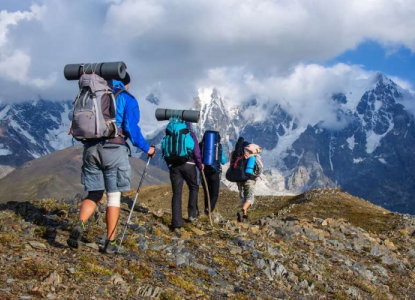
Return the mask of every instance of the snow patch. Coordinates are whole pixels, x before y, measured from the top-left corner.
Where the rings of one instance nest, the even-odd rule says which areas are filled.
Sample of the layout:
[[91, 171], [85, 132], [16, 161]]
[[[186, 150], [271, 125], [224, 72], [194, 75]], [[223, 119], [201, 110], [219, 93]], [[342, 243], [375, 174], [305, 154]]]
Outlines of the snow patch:
[[383, 101], [378, 100], [377, 99], [374, 103], [375, 112], [378, 112], [380, 108], [381, 108], [383, 103], [381, 102]]
[[378, 158], [379, 161], [383, 164], [387, 164], [386, 160], [382, 158]]
[[10, 126], [14, 128], [15, 130], [19, 132], [27, 138], [31, 143], [36, 144], [37, 144], [37, 141], [25, 130], [14, 120], [12, 118], [10, 121]]
[[365, 159], [366, 158], [357, 158], [355, 159], [354, 157], [353, 162], [354, 164], [363, 162]]
[[[69, 147], [73, 145], [72, 136], [68, 134], [71, 123], [68, 117], [71, 111], [68, 104], [64, 104], [65, 110], [61, 114], [61, 123], [57, 129], [49, 129], [46, 138], [49, 142], [50, 146], [56, 150], [60, 150]], [[51, 119], [57, 123], [56, 117]]]
[[0, 149], [0, 156], [10, 155], [13, 154], [9, 149]]
[[350, 137], [346, 139], [346, 140], [348, 144], [349, 149], [351, 149], [353, 151], [356, 144], [355, 142], [355, 138], [354, 135]]
[[10, 105], [6, 105], [3, 109], [3, 110], [0, 111], [0, 120], [2, 120], [7, 114], [11, 107]]
[[385, 136], [393, 129], [394, 125], [392, 122], [390, 122], [389, 127], [385, 133], [381, 135], [376, 134], [373, 130], [368, 131], [366, 135], [366, 152], [369, 154], [373, 153], [380, 144], [381, 141], [384, 136]]

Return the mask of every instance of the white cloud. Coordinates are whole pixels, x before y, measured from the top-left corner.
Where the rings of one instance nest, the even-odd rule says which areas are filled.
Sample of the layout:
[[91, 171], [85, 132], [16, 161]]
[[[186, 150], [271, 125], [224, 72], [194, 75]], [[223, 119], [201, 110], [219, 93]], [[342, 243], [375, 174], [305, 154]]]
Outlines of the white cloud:
[[35, 77], [30, 77], [28, 74], [32, 59], [25, 51], [19, 48], [15, 49], [10, 45], [8, 43], [8, 37], [11, 26], [16, 26], [20, 23], [18, 22], [35, 20], [39, 21], [44, 13], [46, 12], [45, 8], [38, 5], [32, 5], [29, 11], [8, 12], [4, 10], [0, 12], [0, 75], [3, 79], [18, 83], [24, 86], [28, 86], [33, 88], [42, 90], [53, 86], [56, 80], [57, 74], [55, 73], [50, 74], [47, 79], [43, 79]]
[[146, 0], [127, 0], [123, 1], [119, 1], [109, 7], [106, 17], [106, 22], [104, 26], [104, 32], [120, 38], [135, 38], [140, 36], [147, 32], [151, 32], [153, 28], [161, 23], [164, 16], [164, 9], [162, 5], [158, 4], [154, 1]]
[[[46, 98], [59, 99], [73, 98], [76, 93], [76, 83], [63, 80], [62, 71], [65, 63], [125, 60], [132, 78], [131, 92], [141, 99], [150, 91], [156, 89], [164, 105], [186, 106], [197, 93], [199, 85], [222, 86], [221, 93], [231, 99], [240, 100], [259, 94], [264, 98], [285, 99], [287, 109], [291, 106], [293, 110], [303, 107], [307, 109], [306, 115], [316, 115], [320, 106], [326, 103], [321, 96], [348, 85], [359, 76], [365, 78], [369, 75], [361, 68], [355, 66], [337, 65], [331, 68], [325, 68], [319, 65], [367, 40], [373, 40], [390, 49], [403, 46], [415, 51], [415, 1], [393, 0], [339, 0], [335, 1], [317, 0], [313, 1], [303, 0], [224, 0], [220, 1], [196, 0], [33, 0], [36, 4], [23, 10], [20, 2], [14, 11], [12, 1], [8, 0], [6, 8], [0, 14], [0, 68], [5, 71], [0, 81], [22, 85], [21, 89], [5, 83], [6, 88], [0, 90], [0, 97], [9, 101], [36, 98], [39, 94]], [[11, 65], [19, 74], [9, 72]], [[307, 100], [301, 100], [304, 95]]]
[[[232, 99], [230, 106], [236, 103], [256, 98], [260, 104], [277, 103], [287, 112], [298, 119], [301, 125], [316, 124], [324, 119], [324, 126], [334, 129], [339, 129], [345, 126], [348, 120], [338, 120], [337, 116], [338, 104], [332, 100], [332, 94], [341, 92], [347, 95], [348, 103], [343, 105], [342, 109], [354, 109], [364, 92], [372, 86], [376, 72], [369, 72], [358, 66], [351, 66], [340, 63], [330, 67], [313, 64], [306, 65], [300, 64], [295, 67], [290, 74], [281, 76], [257, 77], [245, 69], [241, 68], [226, 69], [225, 68], [210, 70], [205, 80], [200, 81], [198, 85], [205, 88], [217, 88], [225, 99]], [[264, 119], [266, 115], [253, 111], [256, 120]]]

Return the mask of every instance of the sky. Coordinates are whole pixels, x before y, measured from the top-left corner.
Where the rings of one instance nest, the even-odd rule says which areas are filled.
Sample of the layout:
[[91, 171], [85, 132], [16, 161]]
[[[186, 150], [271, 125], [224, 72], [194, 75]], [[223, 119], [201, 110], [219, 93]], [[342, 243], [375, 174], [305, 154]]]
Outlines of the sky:
[[415, 0], [224, 0], [218, 1], [198, 0], [0, 0], [0, 102], [13, 102], [40, 98], [56, 100], [75, 98], [77, 91], [76, 82], [65, 81], [62, 68], [69, 63], [113, 61], [124, 60], [132, 79], [131, 90], [144, 110], [143, 119], [149, 118], [154, 107], [142, 100], [151, 92], [160, 98], [162, 107], [187, 108], [201, 90], [215, 87], [231, 106], [256, 97], [264, 102], [271, 101], [279, 103], [292, 114], [300, 116], [307, 122], [317, 122], [319, 118], [335, 118], [334, 110], [329, 101], [331, 93], [359, 90], [379, 71], [413, 93], [415, 85]]

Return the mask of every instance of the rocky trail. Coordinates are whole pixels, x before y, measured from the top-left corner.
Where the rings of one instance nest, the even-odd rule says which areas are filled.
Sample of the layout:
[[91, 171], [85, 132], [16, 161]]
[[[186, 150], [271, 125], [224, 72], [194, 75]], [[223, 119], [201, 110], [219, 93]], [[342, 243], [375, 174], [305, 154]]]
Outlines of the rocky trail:
[[[214, 214], [214, 230], [205, 215], [193, 223], [186, 223], [180, 237], [173, 234], [168, 227], [171, 216], [169, 208], [171, 193], [168, 186], [144, 187], [123, 244], [123, 253], [117, 256], [104, 255], [99, 252], [105, 237], [105, 206], [100, 206], [89, 224], [89, 230], [84, 236], [80, 249], [72, 250], [65, 243], [78, 212], [80, 199], [60, 200], [51, 199], [29, 202], [10, 202], [0, 206], [0, 299], [412, 299], [415, 294], [415, 217], [393, 213], [336, 189], [313, 190], [295, 197], [257, 197], [257, 203], [251, 211], [249, 223], [238, 223], [235, 219], [238, 202], [236, 193], [222, 190], [217, 210]], [[130, 209], [133, 191], [124, 195], [120, 224], [124, 226]]]

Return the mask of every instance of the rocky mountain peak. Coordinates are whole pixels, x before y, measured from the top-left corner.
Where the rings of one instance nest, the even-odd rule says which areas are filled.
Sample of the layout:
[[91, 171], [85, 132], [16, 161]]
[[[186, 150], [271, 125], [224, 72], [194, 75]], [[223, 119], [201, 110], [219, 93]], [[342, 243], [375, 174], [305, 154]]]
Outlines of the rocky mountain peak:
[[200, 122], [195, 130], [200, 139], [204, 131], [209, 130], [215, 130], [220, 132], [222, 138], [225, 143], [231, 140], [237, 140], [235, 126], [227, 108], [226, 99], [221, 97], [217, 89], [213, 88], [214, 89], [205, 89], [199, 91], [199, 96], [194, 99], [194, 103], [192, 108], [200, 110]]

